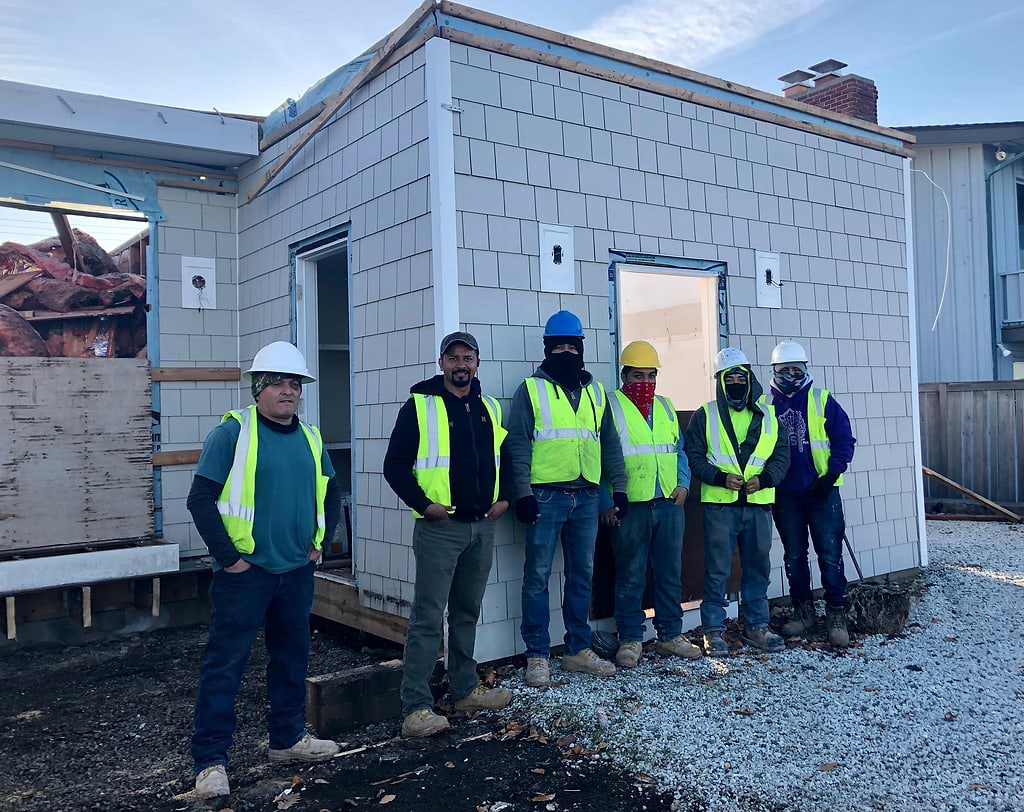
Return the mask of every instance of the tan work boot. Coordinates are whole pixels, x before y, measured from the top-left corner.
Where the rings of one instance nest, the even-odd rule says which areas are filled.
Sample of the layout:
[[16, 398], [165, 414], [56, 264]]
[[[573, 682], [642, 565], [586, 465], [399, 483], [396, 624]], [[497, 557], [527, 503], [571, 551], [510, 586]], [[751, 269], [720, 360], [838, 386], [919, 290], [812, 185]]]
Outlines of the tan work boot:
[[274, 763], [295, 762], [317, 762], [331, 759], [340, 749], [335, 741], [316, 738], [307, 733], [296, 744], [289, 748], [281, 750], [269, 749], [269, 760]]
[[782, 626], [780, 630], [783, 635], [789, 637], [802, 636], [813, 630], [817, 623], [817, 615], [813, 601], [794, 601], [792, 615], [789, 621]]
[[848, 630], [848, 624], [847, 613], [845, 609], [833, 609], [826, 607], [826, 614], [829, 638], [830, 643], [835, 647], [842, 648], [847, 648], [850, 644], [850, 638]]
[[701, 649], [691, 643], [682, 634], [675, 637], [664, 641], [659, 639], [656, 644], [655, 649], [657, 653], [666, 656], [675, 656], [690, 659], [699, 659], [702, 655]]
[[497, 710], [505, 708], [511, 703], [513, 696], [509, 689], [502, 687], [489, 688], [484, 685], [479, 685], [472, 692], [461, 699], [455, 701], [454, 705], [457, 711], [470, 713], [482, 710]]
[[214, 765], [201, 771], [196, 777], [194, 794], [197, 799], [208, 799], [230, 795], [230, 790], [225, 765]]
[[550, 683], [550, 666], [548, 658], [544, 657], [529, 657], [527, 661], [527, 665], [525, 677], [525, 682], [528, 687], [547, 687]]
[[639, 641], [626, 641], [621, 643], [615, 655], [615, 662], [616, 666], [624, 668], [635, 668], [642, 656], [642, 643]]
[[405, 738], [422, 737], [428, 737], [449, 729], [450, 725], [447, 718], [436, 714], [430, 708], [421, 708], [405, 716], [400, 734]]
[[589, 674], [601, 677], [610, 677], [615, 675], [616, 669], [613, 664], [597, 656], [591, 648], [586, 648], [574, 655], [563, 656], [560, 661], [562, 670]]

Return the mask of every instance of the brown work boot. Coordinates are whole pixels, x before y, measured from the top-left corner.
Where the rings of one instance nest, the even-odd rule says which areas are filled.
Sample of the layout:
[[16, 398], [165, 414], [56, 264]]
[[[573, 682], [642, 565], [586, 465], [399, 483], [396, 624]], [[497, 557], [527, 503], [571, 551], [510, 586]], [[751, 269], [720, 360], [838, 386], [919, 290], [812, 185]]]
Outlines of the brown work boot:
[[410, 713], [404, 718], [401, 732], [402, 736], [408, 738], [432, 736], [449, 728], [448, 718], [435, 714], [430, 708], [421, 708]]
[[526, 685], [529, 687], [546, 687], [550, 685], [550, 666], [548, 658], [544, 657], [528, 657], [525, 678]]
[[835, 647], [842, 648], [848, 647], [850, 643], [850, 638], [848, 630], [848, 621], [846, 609], [833, 609], [826, 606], [826, 619], [830, 643]]
[[657, 653], [666, 656], [675, 656], [690, 659], [699, 659], [702, 655], [701, 649], [691, 643], [682, 634], [675, 637], [664, 641], [659, 639], [656, 644], [655, 649]]
[[490, 688], [481, 684], [469, 694], [461, 699], [455, 701], [454, 706], [457, 711], [469, 713], [482, 710], [497, 710], [505, 708], [511, 703], [513, 696], [509, 689], [502, 687]]
[[783, 638], [773, 633], [766, 627], [761, 627], [754, 629], [749, 629], [744, 627], [741, 638], [746, 644], [769, 653], [777, 653], [785, 650], [785, 645]]
[[626, 641], [621, 643], [615, 655], [615, 662], [616, 666], [624, 668], [633, 668], [637, 666], [643, 652], [641, 641]]
[[780, 630], [783, 635], [791, 637], [802, 636], [813, 630], [817, 623], [817, 615], [813, 601], [797, 601], [793, 600], [793, 613], [789, 621], [782, 626]]
[[560, 661], [563, 671], [583, 673], [601, 677], [610, 677], [615, 675], [616, 669], [613, 664], [597, 656], [591, 648], [586, 648], [574, 655], [563, 656]]

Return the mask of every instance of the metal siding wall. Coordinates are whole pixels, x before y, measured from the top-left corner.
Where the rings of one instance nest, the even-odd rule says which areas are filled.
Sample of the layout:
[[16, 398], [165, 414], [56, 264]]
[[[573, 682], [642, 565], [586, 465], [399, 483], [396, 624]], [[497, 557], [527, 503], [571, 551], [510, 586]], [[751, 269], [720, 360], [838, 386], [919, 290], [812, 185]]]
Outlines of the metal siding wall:
[[1021, 287], [1020, 264], [1018, 248], [1016, 190], [1018, 180], [1024, 180], [1024, 167], [1019, 163], [995, 173], [990, 180], [993, 204], [992, 216], [993, 226], [993, 264], [997, 279], [1002, 284], [1001, 274], [1005, 274], [1006, 287], [1001, 290], [997, 319], [1000, 324], [1004, 318], [1009, 321], [1024, 321], [1024, 294]]
[[941, 315], [934, 333], [932, 327], [941, 296], [945, 273], [947, 229], [947, 213], [941, 194], [919, 173], [913, 173], [914, 232], [917, 280], [920, 378], [921, 383], [987, 380], [992, 378], [992, 345], [996, 338], [993, 332], [989, 273], [983, 155], [981, 145], [948, 147], [923, 147], [916, 150], [913, 167], [924, 171], [945, 190], [950, 202], [953, 228], [949, 284]]

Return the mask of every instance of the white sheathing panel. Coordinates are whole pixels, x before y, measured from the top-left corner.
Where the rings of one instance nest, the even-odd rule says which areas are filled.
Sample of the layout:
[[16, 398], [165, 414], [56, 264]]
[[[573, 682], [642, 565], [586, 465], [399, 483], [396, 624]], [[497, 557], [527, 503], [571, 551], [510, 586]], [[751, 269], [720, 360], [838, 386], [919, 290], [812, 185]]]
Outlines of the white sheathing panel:
[[136, 547], [30, 558], [0, 562], [0, 594], [11, 594], [79, 584], [91, 584], [104, 581], [141, 577], [176, 572], [179, 567], [179, 549], [177, 544], [165, 543]]

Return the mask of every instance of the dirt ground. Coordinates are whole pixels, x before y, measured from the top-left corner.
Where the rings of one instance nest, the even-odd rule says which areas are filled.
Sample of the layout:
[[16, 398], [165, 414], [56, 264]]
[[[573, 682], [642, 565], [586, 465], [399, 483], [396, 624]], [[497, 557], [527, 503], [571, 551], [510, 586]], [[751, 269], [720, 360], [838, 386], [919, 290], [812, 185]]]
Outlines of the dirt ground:
[[[369, 748], [325, 764], [306, 768], [270, 767], [266, 762], [264, 649], [257, 641], [238, 703], [239, 728], [231, 755], [231, 801], [210, 806], [176, 797], [192, 787], [189, 749], [194, 695], [206, 633], [204, 626], [155, 632], [82, 647], [15, 651], [0, 657], [0, 810], [175, 810], [229, 808], [237, 812], [252, 810], [349, 810], [387, 805], [388, 810], [495, 812], [518, 810], [669, 810], [673, 799], [653, 793], [644, 778], [622, 773], [592, 757], [565, 759], [566, 743], [529, 741], [528, 731], [501, 741], [502, 725], [488, 718], [454, 719], [452, 732], [426, 741], [401, 741], [397, 721], [362, 728], [345, 737], [344, 749]], [[319, 626], [315, 631], [309, 673], [318, 674], [394, 658], [400, 650], [374, 639]]]

